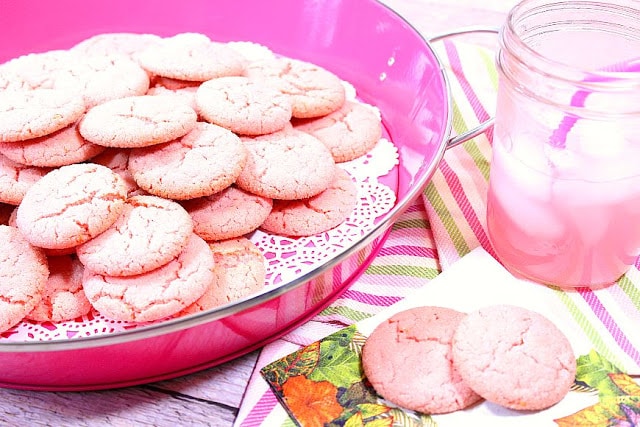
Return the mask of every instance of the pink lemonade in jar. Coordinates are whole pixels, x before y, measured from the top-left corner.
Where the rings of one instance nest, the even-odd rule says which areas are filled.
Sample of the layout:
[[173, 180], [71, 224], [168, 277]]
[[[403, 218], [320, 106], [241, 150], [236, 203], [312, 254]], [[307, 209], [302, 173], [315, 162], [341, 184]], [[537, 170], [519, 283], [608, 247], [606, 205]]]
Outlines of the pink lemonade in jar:
[[[595, 288], [613, 283], [633, 264], [640, 250], [640, 174], [630, 178], [622, 177], [625, 164], [636, 169], [640, 153], [638, 149], [624, 150], [622, 146], [618, 147], [618, 163], [607, 158], [606, 167], [594, 156], [571, 149], [574, 142], [569, 134], [566, 149], [523, 143], [521, 152], [508, 140], [494, 139], [491, 172], [491, 183], [488, 194], [487, 223], [492, 244], [501, 262], [514, 273], [541, 282], [567, 287], [588, 286]], [[579, 130], [579, 122], [572, 131]]]
[[488, 235], [497, 257], [510, 272], [535, 281], [565, 288], [580, 287], [600, 288], [612, 284], [633, 265], [640, 252], [640, 69], [637, 65], [640, 60], [640, 3], [632, 0], [579, 0], [522, 0], [510, 12], [500, 34], [500, 46], [496, 58], [499, 81], [487, 208]]

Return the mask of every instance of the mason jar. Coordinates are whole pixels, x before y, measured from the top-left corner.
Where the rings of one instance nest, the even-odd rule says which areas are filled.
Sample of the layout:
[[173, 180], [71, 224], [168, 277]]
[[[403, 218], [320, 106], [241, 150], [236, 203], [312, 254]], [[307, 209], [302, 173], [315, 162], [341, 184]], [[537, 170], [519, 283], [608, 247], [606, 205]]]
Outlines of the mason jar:
[[601, 288], [613, 283], [635, 263], [640, 251], [640, 2], [631, 0], [584, 1], [524, 0], [511, 10], [501, 30], [497, 61], [499, 83], [487, 207], [487, 222], [489, 237], [496, 254], [504, 266], [516, 275], [539, 282], [566, 288], [581, 287]]

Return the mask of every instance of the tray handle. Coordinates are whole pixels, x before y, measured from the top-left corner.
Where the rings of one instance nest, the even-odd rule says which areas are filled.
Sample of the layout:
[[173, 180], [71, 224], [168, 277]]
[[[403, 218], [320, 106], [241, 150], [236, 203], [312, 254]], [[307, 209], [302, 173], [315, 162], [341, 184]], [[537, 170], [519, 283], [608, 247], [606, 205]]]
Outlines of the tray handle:
[[[439, 41], [451, 37], [473, 33], [488, 33], [499, 34], [501, 28], [497, 27], [471, 26], [452, 30], [447, 32], [435, 35], [429, 38], [430, 43]], [[446, 149], [450, 149], [483, 133], [494, 124], [494, 118], [492, 117], [477, 126], [449, 139]]]

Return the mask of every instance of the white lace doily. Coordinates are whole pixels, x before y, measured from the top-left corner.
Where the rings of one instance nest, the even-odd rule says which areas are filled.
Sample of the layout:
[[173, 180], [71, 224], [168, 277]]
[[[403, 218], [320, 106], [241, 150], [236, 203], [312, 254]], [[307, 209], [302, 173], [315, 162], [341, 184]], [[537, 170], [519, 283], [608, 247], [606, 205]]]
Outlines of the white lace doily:
[[[358, 242], [366, 234], [371, 231], [379, 218], [392, 209], [396, 201], [395, 189], [379, 180], [393, 170], [398, 163], [398, 150], [389, 140], [382, 138], [373, 150], [366, 155], [352, 161], [340, 164], [354, 179], [358, 188], [358, 203], [351, 215], [339, 226], [322, 234], [303, 238], [294, 238], [279, 236], [256, 231], [249, 237], [263, 252], [267, 260], [267, 275], [266, 286], [269, 288], [283, 284], [320, 266]], [[10, 330], [0, 334], [0, 342], [46, 341], [95, 336], [128, 330], [145, 326], [146, 324], [124, 322], [109, 319], [94, 311], [77, 320], [57, 323], [38, 323], [25, 321]]]
[[377, 219], [389, 211], [395, 204], [396, 194], [393, 189], [379, 182], [377, 178], [386, 175], [396, 166], [398, 160], [396, 147], [385, 139], [381, 139], [372, 151], [359, 159], [340, 164], [358, 183], [358, 202], [352, 214], [339, 226], [322, 234], [309, 237], [293, 238], [268, 234], [258, 230], [250, 238], [263, 252], [268, 262], [266, 285], [272, 286], [288, 282], [318, 267], [356, 243], [373, 228]]

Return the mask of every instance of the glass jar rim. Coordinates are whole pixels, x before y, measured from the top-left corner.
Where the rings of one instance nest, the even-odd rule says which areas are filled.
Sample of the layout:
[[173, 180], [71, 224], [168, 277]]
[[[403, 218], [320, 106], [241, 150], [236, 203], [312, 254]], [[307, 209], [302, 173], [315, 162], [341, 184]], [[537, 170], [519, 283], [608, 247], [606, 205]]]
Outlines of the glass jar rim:
[[[533, 13], [547, 13], [554, 10], [569, 7], [591, 7], [615, 13], [620, 13], [624, 10], [635, 13], [640, 17], [640, 2], [635, 1], [634, 8], [620, 5], [610, 1], [588, 0], [573, 1], [569, 0], [522, 0], [510, 10], [506, 20], [500, 31], [499, 39], [500, 43], [500, 49], [498, 53], [498, 63], [502, 62], [500, 57], [506, 50], [513, 59], [543, 76], [549, 78], [575, 85], [588, 90], [599, 91], [619, 91], [633, 89], [640, 90], [640, 71], [627, 71], [620, 70], [621, 64], [610, 64], [619, 68], [613, 71], [605, 69], [589, 69], [572, 66], [547, 57], [537, 51], [524, 41], [520, 36], [517, 29], [518, 24]], [[640, 70], [640, 53], [639, 51], [638, 62]]]

